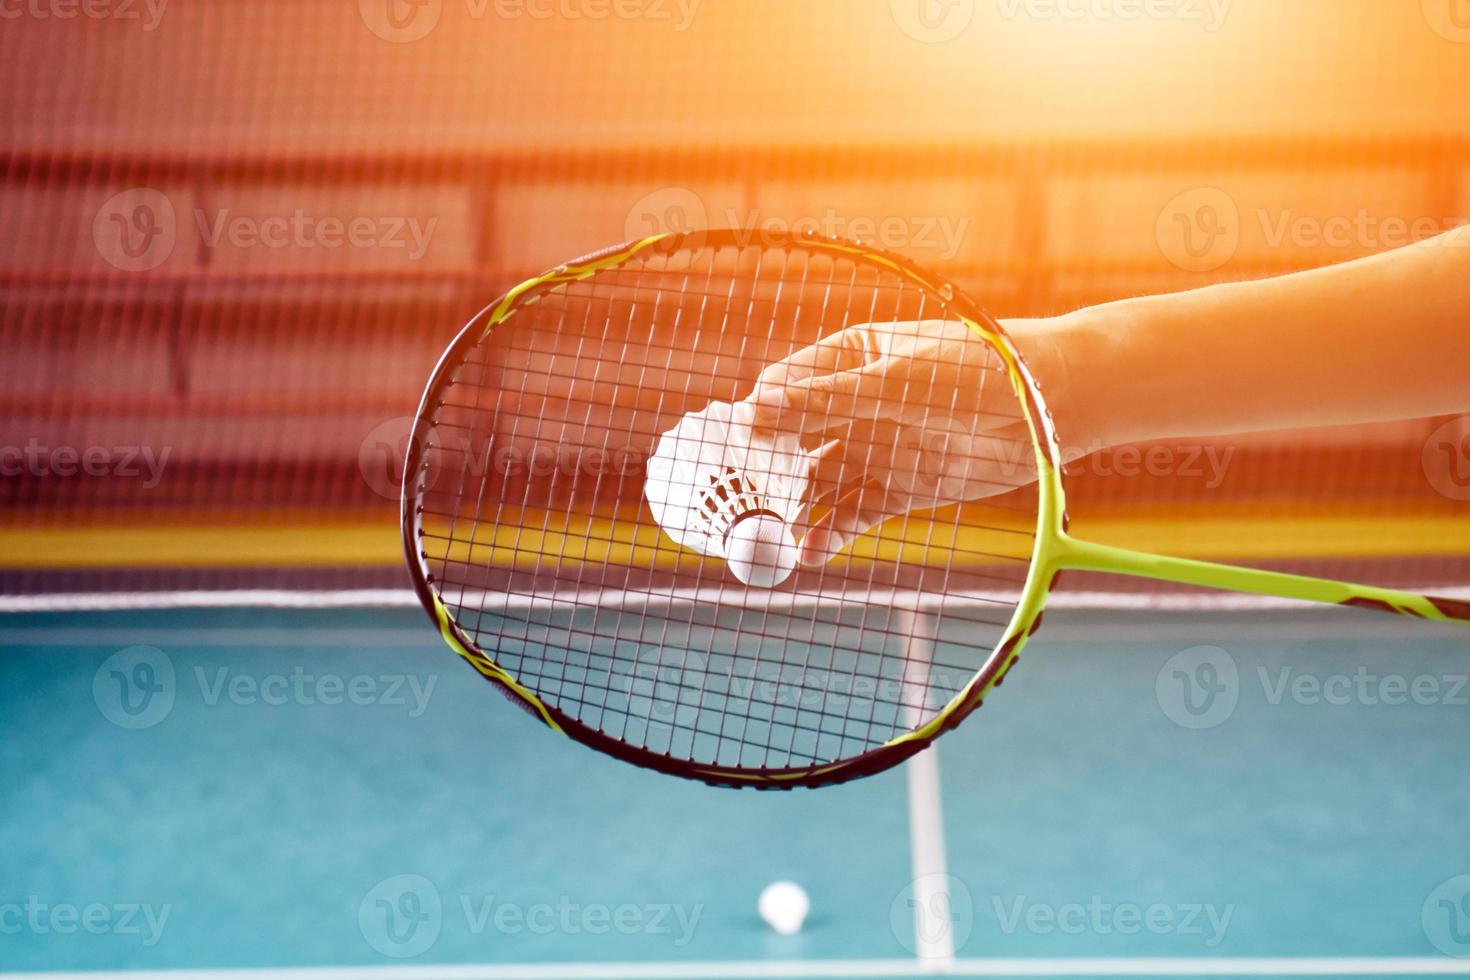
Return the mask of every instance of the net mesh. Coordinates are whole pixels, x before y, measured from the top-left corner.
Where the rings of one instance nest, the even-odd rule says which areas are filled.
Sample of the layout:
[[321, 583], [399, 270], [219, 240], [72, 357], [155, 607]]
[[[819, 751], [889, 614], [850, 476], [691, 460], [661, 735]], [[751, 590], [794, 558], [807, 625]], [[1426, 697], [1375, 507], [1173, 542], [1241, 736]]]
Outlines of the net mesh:
[[[689, 226], [808, 227], [888, 245], [956, 279], [998, 317], [1046, 315], [1095, 301], [1291, 271], [1351, 258], [1458, 225], [1470, 214], [1470, 101], [1445, 96], [1470, 84], [1463, 31], [1451, 2], [1396, 7], [1369, 0], [1307, 0], [1289, 5], [1232, 5], [1223, 24], [1178, 16], [1047, 18], [1041, 5], [949, 4], [938, 21], [905, 2], [713, 3], [576, 4], [264, 2], [101, 6], [68, 18], [31, 3], [0, 32], [0, 591], [12, 593], [180, 588], [403, 586], [395, 500], [410, 419], [434, 360], [457, 329], [496, 294], [555, 263], [622, 239]], [[1323, 574], [1405, 584], [1464, 581], [1470, 478], [1470, 421], [1443, 419], [1119, 449], [1075, 462], [1068, 477], [1075, 526], [1118, 543], [1301, 567]]]

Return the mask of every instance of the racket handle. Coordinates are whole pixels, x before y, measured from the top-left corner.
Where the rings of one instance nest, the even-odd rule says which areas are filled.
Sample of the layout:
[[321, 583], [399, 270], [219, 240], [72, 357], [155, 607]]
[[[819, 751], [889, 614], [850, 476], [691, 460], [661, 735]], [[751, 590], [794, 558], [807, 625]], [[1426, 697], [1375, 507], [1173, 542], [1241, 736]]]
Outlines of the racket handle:
[[1318, 578], [1153, 554], [1083, 541], [1065, 535], [1059, 540], [1052, 560], [1058, 570], [1067, 569], [1121, 574], [1155, 580], [1304, 601], [1362, 607], [1423, 619], [1470, 625], [1470, 601], [1440, 597]]

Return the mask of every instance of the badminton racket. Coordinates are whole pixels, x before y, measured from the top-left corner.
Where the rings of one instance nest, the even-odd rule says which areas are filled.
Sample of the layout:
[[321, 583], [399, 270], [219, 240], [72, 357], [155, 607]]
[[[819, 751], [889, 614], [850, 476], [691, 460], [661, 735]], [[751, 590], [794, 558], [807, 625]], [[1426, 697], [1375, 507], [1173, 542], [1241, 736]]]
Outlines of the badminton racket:
[[[1069, 533], [1059, 440], [1042, 392], [1005, 331], [956, 285], [895, 254], [834, 238], [727, 230], [654, 236], [571, 261], [513, 288], [473, 318], [447, 349], [429, 380], [410, 441], [402, 502], [404, 543], [416, 590], [446, 642], [480, 674], [547, 727], [628, 762], [718, 785], [784, 788], [837, 783], [895, 766], [962, 721], [1004, 680], [1037, 627], [1059, 572], [1078, 569], [1377, 610], [1430, 620], [1470, 622], [1470, 602], [1138, 552], [1079, 539]], [[955, 405], [904, 405], [916, 385], [891, 393], [883, 414], [857, 399], [803, 429], [798, 450], [755, 453], [737, 434], [738, 408], [771, 365], [862, 323], [884, 325], [902, 341], [905, 328], [968, 331], [966, 363], [929, 366]], [[790, 548], [803, 523], [822, 520], [851, 474], [879, 464], [890, 479], [877, 493], [889, 518], [818, 567], [793, 567]], [[742, 471], [779, 456], [780, 473]], [[780, 566], [762, 571], [752, 564], [768, 553]], [[688, 435], [718, 430], [716, 445]]]

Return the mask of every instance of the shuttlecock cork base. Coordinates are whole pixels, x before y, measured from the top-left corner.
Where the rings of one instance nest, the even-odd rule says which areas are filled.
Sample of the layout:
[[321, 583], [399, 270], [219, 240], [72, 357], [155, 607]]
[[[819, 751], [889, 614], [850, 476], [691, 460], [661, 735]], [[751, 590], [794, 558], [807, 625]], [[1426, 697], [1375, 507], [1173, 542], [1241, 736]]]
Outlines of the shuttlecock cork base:
[[766, 588], [774, 587], [785, 581], [795, 569], [798, 549], [789, 525], [775, 514], [761, 512], [741, 517], [727, 532], [725, 540], [725, 557], [731, 571], [743, 584]]
[[784, 582], [795, 568], [797, 548], [791, 527], [800, 520], [806, 503], [809, 458], [795, 436], [757, 437], [747, 426], [734, 423], [732, 404], [712, 401], [703, 411], [686, 415], [661, 437], [649, 462], [644, 494], [660, 527], [679, 545], [725, 560], [735, 578], [746, 585], [771, 588]]

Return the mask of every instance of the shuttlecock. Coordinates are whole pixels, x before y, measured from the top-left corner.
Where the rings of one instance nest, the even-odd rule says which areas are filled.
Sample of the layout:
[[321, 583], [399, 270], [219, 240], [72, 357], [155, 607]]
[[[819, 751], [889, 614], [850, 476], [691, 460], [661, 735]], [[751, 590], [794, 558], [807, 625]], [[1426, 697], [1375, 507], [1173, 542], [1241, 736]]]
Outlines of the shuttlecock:
[[758, 911], [761, 917], [773, 930], [782, 935], [794, 935], [800, 931], [810, 909], [810, 901], [805, 891], [798, 884], [788, 881], [777, 881], [767, 886], [760, 895], [758, 901]]
[[677, 544], [725, 560], [734, 575], [743, 584], [769, 588], [781, 584], [794, 570], [798, 549], [790, 527], [799, 520], [806, 503], [809, 458], [794, 435], [757, 436], [746, 426], [734, 423], [732, 404], [712, 401], [702, 412], [688, 414], [662, 435], [648, 464], [644, 493], [658, 524]]

